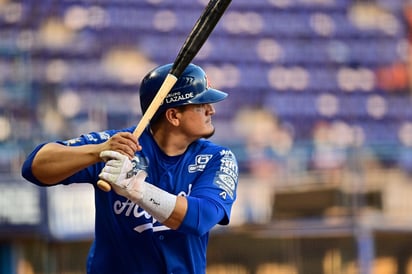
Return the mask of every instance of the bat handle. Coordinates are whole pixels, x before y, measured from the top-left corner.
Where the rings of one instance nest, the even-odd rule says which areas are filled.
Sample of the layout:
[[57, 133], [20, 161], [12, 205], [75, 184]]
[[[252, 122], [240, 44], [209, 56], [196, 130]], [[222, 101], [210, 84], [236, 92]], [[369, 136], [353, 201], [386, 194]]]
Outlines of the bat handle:
[[97, 185], [102, 191], [109, 192], [111, 189], [111, 185], [107, 182], [103, 180], [100, 179], [97, 183]]
[[[154, 115], [159, 107], [162, 103], [164, 99], [177, 81], [178, 78], [174, 75], [169, 73], [166, 77], [155, 97], [149, 106], [133, 132], [133, 134], [137, 139], [141, 135], [148, 124], [149, 124], [150, 120]], [[102, 190], [108, 193], [111, 189], [111, 185], [105, 181], [100, 179], [97, 183], [97, 186]]]

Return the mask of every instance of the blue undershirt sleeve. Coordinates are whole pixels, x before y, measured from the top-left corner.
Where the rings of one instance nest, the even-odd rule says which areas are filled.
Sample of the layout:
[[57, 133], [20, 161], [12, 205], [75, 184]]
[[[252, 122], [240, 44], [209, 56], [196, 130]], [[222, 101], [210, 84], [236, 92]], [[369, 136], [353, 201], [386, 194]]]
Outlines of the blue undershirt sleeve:
[[224, 209], [219, 206], [214, 202], [207, 199], [203, 199], [195, 197], [187, 196], [188, 206], [187, 212], [185, 217], [183, 221], [178, 230], [183, 232], [197, 235], [201, 236], [208, 232], [213, 227], [223, 219], [225, 215]]
[[38, 145], [27, 157], [22, 166], [21, 172], [23, 177], [27, 180], [37, 185], [41, 186], [45, 186], [43, 183], [38, 180], [37, 179], [33, 174], [31, 169], [33, 161], [37, 153], [45, 144], [45, 143]]

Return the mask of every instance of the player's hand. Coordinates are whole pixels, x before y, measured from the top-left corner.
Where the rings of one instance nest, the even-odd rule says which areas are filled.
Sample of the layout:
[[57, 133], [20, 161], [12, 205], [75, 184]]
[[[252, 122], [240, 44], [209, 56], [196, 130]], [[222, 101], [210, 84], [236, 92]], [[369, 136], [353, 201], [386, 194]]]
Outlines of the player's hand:
[[[128, 132], [119, 132], [106, 141], [107, 142], [102, 143], [101, 152], [106, 151], [116, 151], [129, 157], [129, 159], [132, 159], [137, 151], [139, 151], [142, 149], [137, 139], [132, 133]], [[103, 161], [104, 159], [103, 158], [101, 157]]]
[[99, 175], [99, 178], [111, 184], [112, 188], [116, 193], [125, 197], [129, 199], [134, 202], [138, 203], [142, 199], [144, 191], [145, 182], [144, 181], [148, 174], [143, 170], [135, 167], [128, 157], [116, 151], [103, 151], [99, 156], [106, 161], [106, 164]]

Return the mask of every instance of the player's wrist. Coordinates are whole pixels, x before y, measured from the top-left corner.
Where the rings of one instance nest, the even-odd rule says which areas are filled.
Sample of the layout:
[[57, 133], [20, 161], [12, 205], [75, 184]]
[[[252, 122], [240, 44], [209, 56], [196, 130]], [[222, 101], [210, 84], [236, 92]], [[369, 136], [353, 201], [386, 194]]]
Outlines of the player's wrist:
[[94, 158], [96, 162], [105, 162], [109, 159], [102, 157], [102, 152], [109, 150], [110, 149], [107, 149], [103, 142], [100, 144], [92, 144], [88, 145], [89, 149], [89, 155]]
[[140, 195], [135, 201], [138, 204], [154, 218], [162, 223], [168, 219], [172, 214], [176, 205], [177, 196], [169, 193], [147, 182], [142, 182], [142, 191]]

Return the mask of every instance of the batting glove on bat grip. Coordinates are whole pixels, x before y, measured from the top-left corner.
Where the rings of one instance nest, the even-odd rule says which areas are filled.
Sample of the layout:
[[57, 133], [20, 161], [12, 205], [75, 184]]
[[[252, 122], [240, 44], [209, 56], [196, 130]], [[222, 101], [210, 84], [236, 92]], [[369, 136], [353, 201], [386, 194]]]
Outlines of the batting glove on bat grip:
[[99, 178], [104, 180], [109, 183], [110, 183], [116, 193], [125, 197], [136, 203], [142, 199], [144, 191], [145, 185], [144, 181], [148, 174], [143, 170], [137, 168], [133, 164], [128, 157], [118, 152], [114, 151], [104, 151], [99, 154], [101, 158], [106, 161], [106, 164], [99, 175]]

